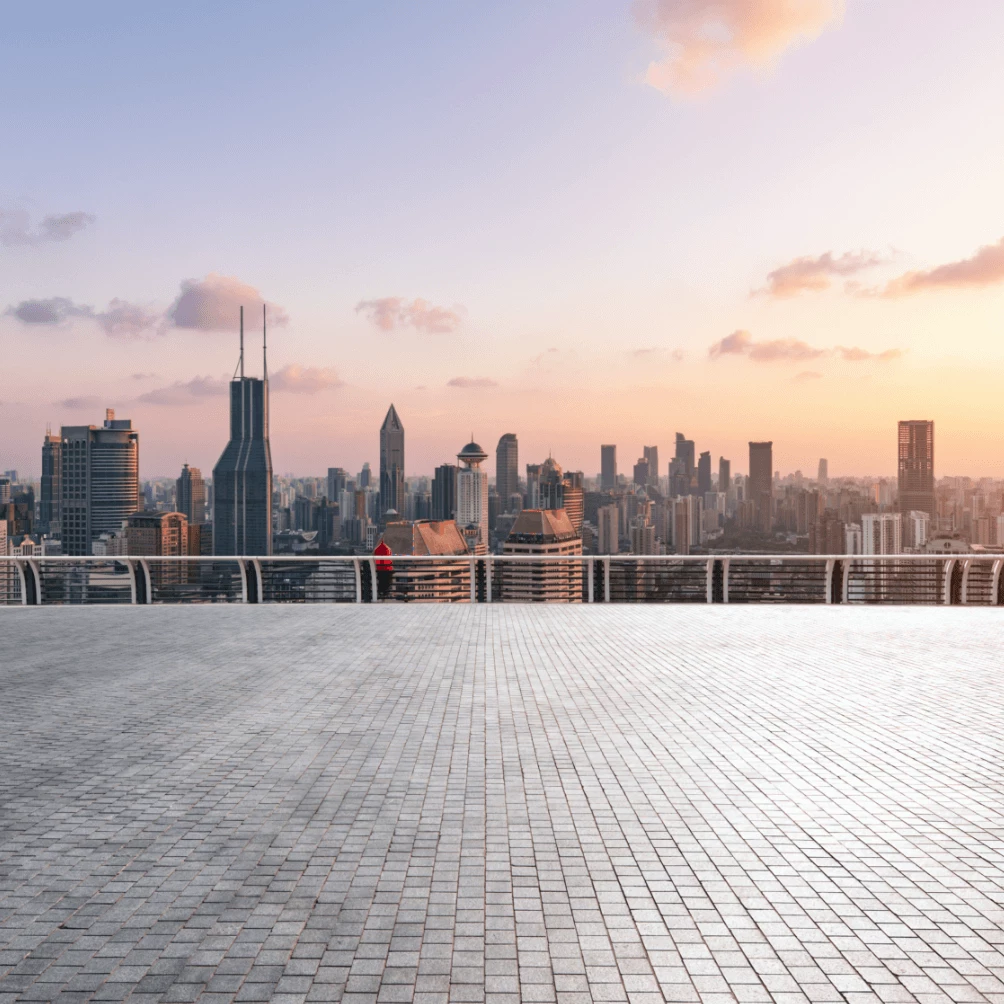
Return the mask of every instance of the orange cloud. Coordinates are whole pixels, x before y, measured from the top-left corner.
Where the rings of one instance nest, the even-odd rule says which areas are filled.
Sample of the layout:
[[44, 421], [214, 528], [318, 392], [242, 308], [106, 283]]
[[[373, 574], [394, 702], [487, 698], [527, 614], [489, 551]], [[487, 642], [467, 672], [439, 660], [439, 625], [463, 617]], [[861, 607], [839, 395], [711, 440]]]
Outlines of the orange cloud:
[[837, 346], [836, 351], [845, 362], [856, 362], [873, 360], [883, 362], [890, 361], [900, 358], [904, 355], [903, 350], [894, 348], [877, 353], [873, 353], [858, 347], [851, 347]]
[[421, 298], [417, 298], [409, 302], [402, 297], [385, 297], [377, 299], [359, 302], [355, 309], [357, 313], [363, 313], [379, 328], [384, 331], [390, 331], [400, 327], [409, 326], [426, 333], [450, 333], [458, 328], [462, 319], [462, 307], [447, 308], [434, 305]]
[[810, 371], [806, 370], [798, 373], [793, 379], [794, 382], [810, 382], [822, 378], [822, 374], [816, 371]]
[[[179, 328], [208, 331], [237, 329], [240, 306], [245, 307], [246, 320], [253, 328], [260, 320], [262, 306], [265, 302], [258, 290], [234, 277], [211, 273], [201, 280], [186, 280], [181, 283], [180, 293], [166, 313], [167, 322]], [[282, 308], [269, 302], [268, 320], [270, 325], [282, 325], [288, 323], [288, 317]]]
[[652, 86], [668, 94], [687, 96], [708, 90], [744, 67], [768, 67], [787, 49], [805, 40], [811, 40], [841, 18], [844, 0], [637, 0], [635, 8], [638, 21], [667, 52], [664, 58], [649, 65], [645, 79]]
[[981, 288], [1004, 282], [1004, 238], [995, 244], [983, 246], [969, 258], [945, 264], [927, 271], [911, 271], [891, 281], [882, 293], [885, 297], [896, 297], [929, 290]]
[[293, 363], [281, 368], [269, 377], [270, 388], [276, 391], [304, 394], [313, 394], [326, 389], [341, 386], [342, 382], [334, 368], [328, 367], [306, 367]]
[[[755, 341], [750, 332], [743, 330], [737, 330], [709, 347], [709, 358], [716, 359], [729, 355], [743, 356], [760, 363], [806, 361], [836, 355], [845, 361], [856, 362], [871, 360], [884, 362], [899, 358], [904, 354], [901, 349], [891, 349], [876, 354], [858, 347], [839, 346], [832, 350], [813, 347], [800, 339], [782, 339]], [[799, 379], [805, 378], [803, 374], [799, 374]]]
[[834, 278], [849, 276], [882, 263], [882, 258], [870, 252], [848, 252], [838, 256], [829, 251], [817, 257], [799, 257], [769, 273], [766, 287], [754, 292], [780, 298], [788, 298], [804, 292], [815, 292], [824, 290], [830, 287]]

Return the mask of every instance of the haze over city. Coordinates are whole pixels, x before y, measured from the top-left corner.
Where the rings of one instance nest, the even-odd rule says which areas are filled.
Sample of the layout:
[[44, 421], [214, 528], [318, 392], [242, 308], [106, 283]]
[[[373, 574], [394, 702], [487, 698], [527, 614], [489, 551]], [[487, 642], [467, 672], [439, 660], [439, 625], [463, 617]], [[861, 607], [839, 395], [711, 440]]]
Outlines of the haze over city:
[[1001, 107], [1004, 91], [995, 44], [1004, 26], [1001, 5], [975, 0], [948, 11], [931, 0], [804, 0], [783, 11], [769, 3], [576, 2], [548, 4], [252, 7], [155, 11], [123, 4], [32, 6], [6, 13], [0, 124], [19, 154], [0, 161], [1, 336], [13, 360], [0, 387], [5, 466], [36, 473], [44, 427], [93, 423], [111, 406], [142, 430], [142, 476], [175, 475], [184, 461], [211, 470], [227, 436], [226, 384], [237, 361], [237, 306], [271, 311], [271, 445], [276, 471], [307, 474], [377, 462], [377, 430], [392, 400], [408, 428], [408, 474], [429, 474], [473, 436], [487, 445], [514, 430], [526, 462], [554, 454], [568, 470], [599, 471], [599, 443], [619, 443], [624, 459], [657, 442], [668, 457], [677, 429], [742, 470], [748, 440], [773, 440], [776, 469], [812, 471], [827, 456], [831, 476], [896, 473], [895, 422], [920, 417], [937, 422], [939, 475], [1002, 476], [1004, 437], [997, 415], [1004, 278]]

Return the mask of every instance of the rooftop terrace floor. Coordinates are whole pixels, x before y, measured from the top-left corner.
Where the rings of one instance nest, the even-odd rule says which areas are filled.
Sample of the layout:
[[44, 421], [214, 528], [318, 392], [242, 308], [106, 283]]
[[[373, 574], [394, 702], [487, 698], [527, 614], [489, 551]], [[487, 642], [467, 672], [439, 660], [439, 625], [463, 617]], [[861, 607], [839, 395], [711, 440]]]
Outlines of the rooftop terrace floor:
[[1004, 1001], [1004, 619], [993, 609], [566, 606], [293, 607], [0, 610], [0, 1000], [477, 1001], [936, 1002]]

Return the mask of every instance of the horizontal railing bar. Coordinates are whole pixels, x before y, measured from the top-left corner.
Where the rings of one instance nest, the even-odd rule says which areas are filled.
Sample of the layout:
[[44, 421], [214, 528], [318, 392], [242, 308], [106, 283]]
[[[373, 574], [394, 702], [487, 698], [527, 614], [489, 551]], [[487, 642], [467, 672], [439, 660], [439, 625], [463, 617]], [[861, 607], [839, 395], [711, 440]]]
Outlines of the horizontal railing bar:
[[[705, 566], [709, 560], [736, 562], [756, 562], [780, 564], [805, 562], [823, 564], [832, 560], [856, 562], [903, 562], [962, 561], [991, 562], [1004, 559], [1004, 554], [943, 553], [937, 554], [864, 555], [819, 555], [799, 554], [645, 555], [616, 554], [554, 555], [521, 554], [459, 555], [271, 555], [267, 556], [249, 555], [240, 556], [226, 555], [211, 556], [197, 555], [142, 555], [136, 554], [108, 556], [78, 555], [50, 555], [30, 556], [30, 560], [48, 563], [68, 563], [113, 564], [141, 558], [151, 561], [166, 562], [223, 563], [256, 560], [269, 563], [310, 562], [342, 562], [350, 564], [356, 561], [423, 562], [453, 562], [470, 563], [473, 557], [476, 561], [579, 562], [608, 559], [614, 563], [672, 562]], [[13, 563], [29, 559], [23, 556], [0, 556], [0, 562]]]

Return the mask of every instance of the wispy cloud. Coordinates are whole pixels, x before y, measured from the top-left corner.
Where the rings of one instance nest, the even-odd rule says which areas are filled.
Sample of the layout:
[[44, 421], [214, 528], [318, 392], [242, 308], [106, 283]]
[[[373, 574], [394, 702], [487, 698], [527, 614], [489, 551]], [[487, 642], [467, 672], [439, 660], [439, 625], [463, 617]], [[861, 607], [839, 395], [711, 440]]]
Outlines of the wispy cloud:
[[35, 246], [66, 241], [95, 221], [97, 217], [82, 211], [77, 211], [45, 216], [36, 227], [32, 227], [30, 216], [25, 210], [0, 210], [0, 244], [10, 247]]
[[113, 299], [103, 312], [87, 305], [77, 304], [67, 297], [51, 297], [23, 301], [19, 304], [8, 308], [6, 313], [29, 325], [57, 326], [72, 318], [82, 318], [92, 320], [107, 334], [114, 337], [136, 337], [154, 328], [160, 322], [160, 315], [147, 309], [120, 299]]
[[152, 390], [140, 395], [137, 400], [142, 403], [164, 406], [181, 406], [190, 405], [202, 399], [220, 397], [227, 393], [228, 381], [223, 378], [206, 376], [193, 378], [187, 381], [180, 381], [168, 386]]
[[[233, 331], [238, 327], [240, 306], [245, 306], [245, 321], [252, 330], [260, 321], [263, 306], [266, 302], [258, 290], [234, 277], [211, 273], [203, 279], [190, 279], [182, 282], [179, 294], [165, 314], [167, 322], [179, 328], [203, 331]], [[273, 303], [267, 303], [269, 325], [282, 325], [288, 324], [288, 316], [283, 308]]]
[[64, 297], [52, 297], [48, 298], [32, 299], [23, 301], [15, 306], [8, 307], [6, 313], [29, 325], [58, 325], [73, 317], [93, 317], [93, 308], [75, 304], [71, 299]]
[[740, 69], [770, 67], [787, 48], [816, 37], [839, 20], [843, 12], [843, 0], [636, 0], [635, 9], [638, 22], [666, 52], [665, 57], [649, 65], [645, 79], [652, 86], [668, 94], [679, 96], [693, 95], [717, 86]]
[[709, 347], [709, 356], [712, 360], [728, 356], [742, 356], [761, 363], [810, 361], [834, 355], [846, 362], [858, 362], [869, 361], [888, 362], [902, 357], [903, 351], [899, 349], [891, 349], [876, 353], [857, 347], [838, 346], [832, 349], [817, 348], [800, 339], [781, 339], [756, 341], [748, 330], [737, 330]]
[[889, 297], [897, 297], [932, 290], [984, 288], [1004, 282], [1004, 237], [997, 243], [980, 247], [971, 257], [941, 265], [929, 270], [908, 272], [888, 283], [881, 295]]
[[685, 357], [685, 352], [678, 348], [670, 350], [658, 347], [645, 347], [631, 350], [630, 355], [634, 358], [643, 361], [649, 361], [667, 358], [674, 362], [681, 362]]
[[411, 327], [419, 331], [433, 334], [454, 332], [462, 322], [463, 308], [458, 305], [448, 308], [434, 305], [420, 298], [409, 301], [400, 297], [386, 297], [378, 299], [361, 301], [356, 305], [355, 312], [364, 314], [379, 330], [390, 331], [403, 327]]
[[98, 408], [101, 403], [101, 399], [96, 396], [78, 396], [63, 399], [54, 403], [58, 406], [72, 410], [81, 410]]
[[789, 298], [804, 292], [817, 292], [830, 288], [835, 279], [846, 278], [883, 263], [885, 259], [874, 253], [865, 251], [848, 252], [838, 256], [829, 251], [817, 257], [799, 257], [776, 269], [768, 274], [766, 286], [750, 295], [767, 295], [777, 298]]
[[485, 377], [467, 377], [459, 376], [453, 378], [448, 381], [447, 386], [451, 387], [464, 389], [487, 388], [499, 387], [499, 385], [495, 380]]
[[822, 374], [816, 371], [805, 370], [798, 373], [793, 379], [794, 382], [810, 382], [822, 378]]
[[314, 394], [327, 389], [341, 386], [343, 382], [333, 367], [305, 367], [295, 363], [287, 365], [270, 376], [269, 381], [272, 390], [302, 394]]

